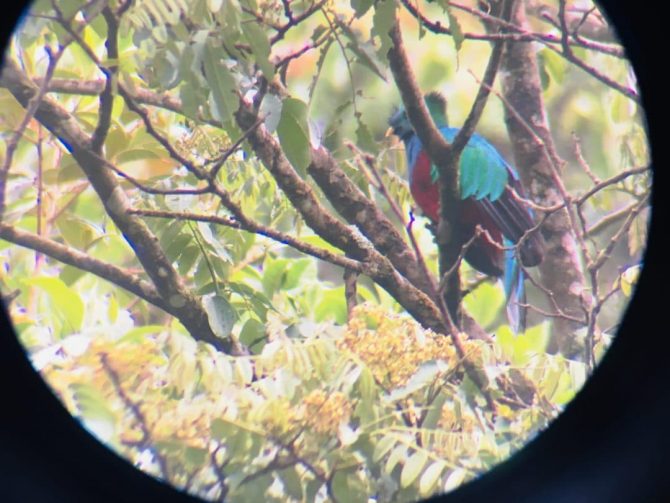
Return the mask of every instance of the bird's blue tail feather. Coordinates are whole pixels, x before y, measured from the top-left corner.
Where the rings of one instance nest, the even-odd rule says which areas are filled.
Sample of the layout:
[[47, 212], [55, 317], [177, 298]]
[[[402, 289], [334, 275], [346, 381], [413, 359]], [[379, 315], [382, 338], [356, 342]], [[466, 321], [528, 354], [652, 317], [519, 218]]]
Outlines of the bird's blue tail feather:
[[506, 308], [508, 320], [513, 331], [518, 334], [519, 333], [525, 331], [526, 317], [525, 308], [519, 304], [525, 304], [524, 273], [519, 265], [513, 245], [509, 240], [504, 239], [503, 243], [505, 247], [505, 268], [503, 280], [506, 299]]

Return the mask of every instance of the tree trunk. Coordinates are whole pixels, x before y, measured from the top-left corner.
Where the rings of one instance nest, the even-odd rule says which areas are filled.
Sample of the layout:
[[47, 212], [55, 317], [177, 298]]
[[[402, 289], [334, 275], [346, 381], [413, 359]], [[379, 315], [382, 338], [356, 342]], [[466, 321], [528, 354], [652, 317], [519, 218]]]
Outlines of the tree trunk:
[[[517, 168], [532, 200], [543, 206], [552, 206], [565, 201], [556, 182], [562, 162], [556, 153], [549, 127], [542, 96], [542, 90], [535, 51], [533, 44], [524, 42], [509, 42], [502, 63], [503, 70], [501, 74], [503, 94], [508, 105], [505, 109], [505, 120], [512, 144]], [[576, 330], [584, 325], [573, 318], [583, 319], [586, 315], [583, 307], [587, 297], [583, 296], [585, 281], [569, 211], [564, 208], [548, 217], [541, 229], [546, 245], [545, 256], [540, 267], [541, 283], [549, 294], [549, 310], [559, 315], [554, 320], [549, 352], [559, 352], [568, 357], [574, 357], [583, 352], [583, 341]], [[517, 2], [513, 14], [512, 22], [517, 26], [529, 29], [526, 17], [524, 2]]]

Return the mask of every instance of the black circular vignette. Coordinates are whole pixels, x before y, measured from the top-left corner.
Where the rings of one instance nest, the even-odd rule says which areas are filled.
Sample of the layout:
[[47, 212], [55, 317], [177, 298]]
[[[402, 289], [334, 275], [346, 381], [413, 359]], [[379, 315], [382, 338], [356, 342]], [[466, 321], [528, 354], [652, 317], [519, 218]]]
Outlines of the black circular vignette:
[[[667, 186], [664, 171], [667, 159], [667, 147], [662, 140], [661, 111], [662, 60], [653, 47], [662, 44], [662, 15], [650, 6], [610, 0], [599, 2], [613, 23], [635, 69], [647, 117], [653, 162], [656, 167], [652, 195], [651, 231], [639, 282], [617, 337], [593, 376], [557, 420], [521, 451], [486, 474], [449, 495], [437, 497], [430, 501], [561, 502], [623, 502], [670, 501], [670, 476], [665, 474], [670, 458], [670, 392], [670, 366], [664, 345], [668, 322], [663, 316], [664, 287], [670, 286], [661, 256], [661, 220], [666, 208], [660, 192]], [[5, 310], [0, 302], [0, 405], [0, 500], [6, 502], [113, 502], [198, 501], [140, 472], [97, 441], [73, 419], [30, 364], [12, 330]], [[6, 4], [2, 30], [4, 47], [25, 2]]]

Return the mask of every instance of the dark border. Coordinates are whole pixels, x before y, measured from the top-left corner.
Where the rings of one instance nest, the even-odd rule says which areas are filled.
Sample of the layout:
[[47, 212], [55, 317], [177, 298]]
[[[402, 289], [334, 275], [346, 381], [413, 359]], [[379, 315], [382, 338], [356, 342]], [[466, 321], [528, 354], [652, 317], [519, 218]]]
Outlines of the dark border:
[[[430, 501], [463, 502], [625, 502], [670, 501], [670, 475], [666, 475], [670, 453], [670, 353], [665, 353], [665, 339], [670, 337], [663, 301], [669, 298], [670, 285], [661, 255], [661, 218], [667, 208], [660, 191], [666, 189], [667, 141], [663, 142], [661, 96], [670, 92], [662, 73], [667, 61], [663, 14], [654, 6], [635, 1], [600, 1], [618, 31], [636, 71], [645, 107], [655, 169], [651, 229], [643, 272], [617, 338], [593, 377], [550, 428], [516, 455], [487, 474], [450, 495], [434, 498]], [[13, 333], [0, 303], [0, 500], [7, 502], [141, 502], [197, 501], [142, 473], [126, 461], [112, 453], [79, 426], [33, 370]], [[3, 42], [20, 13], [23, 2], [3, 5]]]

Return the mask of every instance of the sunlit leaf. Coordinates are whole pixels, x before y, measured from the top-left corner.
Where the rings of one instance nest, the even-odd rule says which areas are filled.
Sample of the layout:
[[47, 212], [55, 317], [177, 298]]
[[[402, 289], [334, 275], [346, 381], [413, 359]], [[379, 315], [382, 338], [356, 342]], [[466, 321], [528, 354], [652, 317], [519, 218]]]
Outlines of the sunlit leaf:
[[461, 485], [467, 475], [467, 471], [461, 468], [456, 468], [449, 474], [447, 478], [443, 489], [446, 492], [452, 491]]
[[449, 365], [444, 362], [439, 360], [427, 362], [421, 365], [404, 386], [400, 386], [394, 389], [389, 393], [388, 398], [391, 401], [396, 401], [406, 397], [410, 394], [432, 383], [438, 374], [447, 370]]
[[463, 299], [463, 303], [468, 312], [485, 328], [489, 327], [494, 321], [505, 303], [504, 292], [500, 285], [496, 283], [484, 282], [471, 292]]
[[258, 23], [254, 22], [241, 23], [242, 30], [251, 49], [254, 55], [255, 60], [267, 80], [271, 81], [274, 76], [274, 67], [269, 61], [270, 51], [271, 49], [269, 40], [266, 33]]
[[408, 452], [408, 447], [405, 445], [397, 445], [393, 450], [389, 456], [384, 466], [384, 470], [386, 474], [391, 474], [396, 466], [402, 461], [407, 458]]
[[632, 296], [632, 291], [634, 286], [637, 282], [641, 268], [640, 265], [630, 267], [626, 268], [620, 275], [621, 287], [623, 293], [628, 297]]
[[279, 123], [281, 116], [282, 102], [276, 95], [268, 93], [264, 96], [259, 109], [259, 115], [265, 118], [264, 122], [267, 129], [270, 133], [275, 131]]
[[446, 463], [440, 460], [431, 463], [424, 471], [419, 481], [419, 494], [423, 497], [430, 496], [434, 491], [434, 489], [441, 475], [446, 467]]
[[303, 494], [303, 485], [295, 467], [290, 467], [277, 472], [284, 486], [287, 495], [297, 500], [302, 500]]
[[207, 314], [210, 327], [216, 336], [222, 339], [228, 338], [237, 319], [237, 314], [226, 298], [220, 295], [214, 295], [203, 298], [203, 306]]
[[291, 98], [286, 98], [283, 102], [280, 121], [277, 127], [277, 132], [283, 151], [288, 159], [299, 174], [304, 177], [311, 160], [309, 128], [307, 118], [307, 105], [299, 99]]
[[401, 487], [405, 488], [411, 485], [417, 478], [428, 461], [428, 454], [423, 450], [418, 450], [411, 455], [405, 462], [401, 473], [400, 482]]
[[362, 17], [370, 8], [373, 4], [373, 0], [352, 0], [351, 4], [355, 11], [357, 17]]
[[61, 279], [53, 277], [40, 276], [31, 278], [25, 280], [26, 284], [32, 286], [39, 288], [44, 291], [48, 295], [50, 303], [55, 309], [59, 313], [64, 317], [67, 333], [75, 332], [81, 329], [84, 313], [84, 304], [79, 295], [64, 283]]
[[392, 436], [388, 435], [382, 438], [375, 446], [372, 458], [374, 462], [378, 462], [396, 445], [397, 439]]
[[259, 344], [265, 337], [265, 326], [255, 318], [250, 318], [243, 326], [240, 332], [239, 338], [240, 342], [248, 346], [253, 351], [259, 350], [263, 347], [253, 347]]
[[107, 400], [95, 386], [83, 383], [79, 383], [71, 385], [76, 404], [80, 414], [86, 425], [98, 434], [102, 434], [108, 438], [115, 429], [116, 421], [116, 416], [110, 407]]
[[346, 300], [344, 294], [344, 287], [340, 287], [323, 291], [321, 299], [314, 311], [315, 321], [323, 321], [329, 319], [333, 319], [338, 323], [342, 324], [346, 322], [347, 316]]
[[223, 61], [221, 48], [214, 46], [213, 42], [208, 41], [205, 45], [204, 50], [203, 59], [205, 75], [209, 84], [216, 117], [223, 122], [232, 122], [233, 118], [233, 114], [239, 105], [237, 94], [237, 87], [233, 77], [225, 62]]

